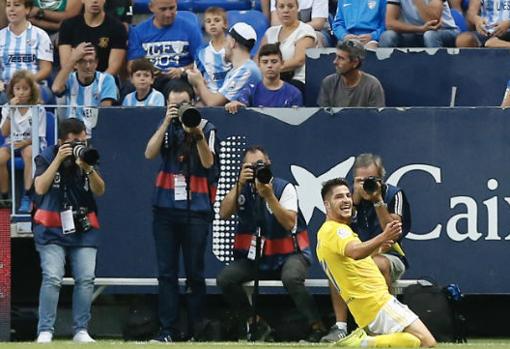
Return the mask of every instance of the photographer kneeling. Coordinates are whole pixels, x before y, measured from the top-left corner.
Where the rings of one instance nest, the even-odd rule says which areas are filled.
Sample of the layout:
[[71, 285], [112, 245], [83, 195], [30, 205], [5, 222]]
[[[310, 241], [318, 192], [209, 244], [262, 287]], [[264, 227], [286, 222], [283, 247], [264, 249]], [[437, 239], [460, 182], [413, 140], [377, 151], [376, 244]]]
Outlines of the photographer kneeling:
[[75, 342], [94, 342], [87, 332], [94, 285], [96, 256], [99, 239], [99, 225], [94, 195], [102, 195], [105, 190], [105, 183], [93, 166], [98, 161], [98, 154], [96, 150], [87, 147], [85, 125], [79, 119], [66, 119], [60, 123], [58, 145], [48, 147], [35, 158], [36, 169], [34, 182], [35, 194], [35, 210], [33, 218], [33, 229], [35, 244], [41, 260], [42, 278], [39, 300], [38, 343], [47, 343], [52, 341], [60, 288], [64, 274], [65, 260], [69, 257], [75, 284], [73, 292], [73, 329], [75, 334], [73, 338]]
[[181, 248], [186, 275], [186, 290], [188, 314], [188, 337], [198, 339], [203, 325], [203, 306], [206, 290], [204, 275], [204, 258], [208, 233], [212, 222], [216, 188], [219, 172], [217, 157], [219, 144], [214, 125], [201, 117], [199, 111], [191, 107], [193, 91], [186, 83], [176, 83], [168, 96], [167, 111], [160, 125], [148, 142], [145, 152], [146, 159], [154, 159], [160, 154], [162, 161], [156, 180], [153, 201], [153, 230], [158, 270], [158, 277], [160, 333], [152, 341], [157, 342], [170, 342], [181, 339], [181, 332], [178, 326], [179, 320], [179, 287], [178, 283], [179, 263], [179, 255]]
[[[223, 269], [217, 277], [217, 283], [231, 308], [238, 318], [233, 322], [245, 329], [249, 322], [248, 340], [255, 341], [268, 339], [272, 331], [268, 324], [257, 316], [250, 317], [254, 312], [243, 289], [243, 283], [254, 280], [257, 276], [261, 279], [276, 279], [282, 281], [299, 311], [306, 317], [311, 329], [308, 340], [316, 343], [325, 332], [315, 301], [305, 287], [304, 283], [311, 263], [311, 255], [306, 223], [298, 207], [298, 199], [295, 187], [284, 179], [273, 177], [269, 168], [270, 162], [268, 155], [261, 146], [252, 146], [245, 151], [244, 160], [238, 182], [223, 199], [220, 209], [221, 218], [226, 219], [237, 213], [239, 220], [234, 239], [234, 261]], [[259, 254], [256, 253], [256, 236], [259, 229], [261, 237]], [[255, 260], [260, 253], [259, 261]], [[239, 338], [244, 334], [239, 333]]]

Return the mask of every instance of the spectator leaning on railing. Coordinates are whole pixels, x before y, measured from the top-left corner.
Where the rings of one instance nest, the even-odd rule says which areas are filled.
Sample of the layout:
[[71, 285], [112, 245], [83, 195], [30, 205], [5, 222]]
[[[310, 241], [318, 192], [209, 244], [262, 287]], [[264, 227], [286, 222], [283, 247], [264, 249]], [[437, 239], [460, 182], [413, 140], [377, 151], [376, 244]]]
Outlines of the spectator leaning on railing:
[[[53, 48], [48, 35], [45, 31], [31, 24], [27, 18], [33, 6], [33, 0], [7, 0], [5, 9], [9, 25], [0, 31], [1, 72], [0, 85], [0, 103], [7, 102], [5, 91], [6, 86], [15, 72], [21, 70], [27, 70], [33, 73], [36, 82], [44, 82], [49, 76], [51, 72], [53, 59]], [[49, 93], [48, 87], [41, 87], [47, 89]]]
[[230, 102], [225, 105], [225, 109], [231, 113], [237, 113], [239, 108], [248, 106], [255, 107], [299, 107], [303, 105], [303, 100], [301, 92], [294, 86], [280, 79], [280, 73], [283, 62], [282, 55], [279, 49], [279, 44], [267, 44], [261, 47], [258, 57], [259, 65], [263, 76], [263, 80], [255, 85], [247, 85], [241, 92], [238, 100]]
[[60, 103], [64, 105], [57, 110], [59, 119], [66, 118], [77, 118], [81, 120], [85, 123], [87, 136], [89, 139], [92, 135], [92, 129], [97, 125], [98, 107], [103, 107], [112, 106], [114, 102], [118, 99], [118, 93], [114, 79], [110, 74], [97, 71], [98, 59], [97, 52], [94, 46], [90, 43], [85, 42], [72, 49], [71, 56], [63, 66], [55, 78], [52, 89], [56, 96], [59, 97]]
[[379, 47], [455, 47], [455, 38], [459, 32], [451, 13], [447, 0], [388, 0], [386, 12], [386, 26], [387, 30], [380, 36]]
[[98, 60], [97, 70], [101, 72], [106, 72], [114, 76], [120, 72], [125, 63], [127, 39], [127, 33], [125, 27], [121, 22], [111, 15], [106, 13], [104, 9], [105, 0], [83, 0], [84, 8], [84, 13], [63, 22], [59, 34], [59, 51], [61, 66], [65, 65], [70, 58], [72, 48], [76, 47], [83, 42], [89, 42], [97, 48]]
[[200, 28], [177, 14], [177, 0], [151, 0], [148, 7], [154, 15], [130, 30], [128, 50], [128, 69], [133, 60], [144, 57], [150, 60], [156, 70], [156, 79], [154, 87], [166, 96], [178, 80], [183, 80], [185, 70], [192, 67], [202, 43], [202, 34]]
[[385, 107], [385, 97], [383, 87], [377, 78], [360, 70], [365, 54], [365, 50], [362, 43], [356, 40], [347, 40], [343, 42], [338, 42], [336, 50], [334, 64], [337, 72], [326, 77], [322, 82], [317, 101], [317, 104], [322, 107]]

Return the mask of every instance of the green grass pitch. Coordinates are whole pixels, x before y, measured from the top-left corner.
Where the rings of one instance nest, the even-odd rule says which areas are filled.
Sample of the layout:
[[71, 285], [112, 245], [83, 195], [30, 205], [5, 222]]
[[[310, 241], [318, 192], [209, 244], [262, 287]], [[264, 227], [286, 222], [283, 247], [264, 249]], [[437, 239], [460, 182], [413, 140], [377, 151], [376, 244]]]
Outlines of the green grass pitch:
[[[161, 348], [166, 346], [176, 349], [207, 349], [205, 348], [218, 349], [224, 348], [231, 349], [247, 349], [251, 348], [256, 349], [274, 348], [275, 349], [287, 349], [296, 348], [300, 349], [315, 348], [329, 348], [329, 346], [324, 344], [277, 343], [257, 343], [235, 342], [184, 343], [160, 344], [149, 344], [145, 342], [127, 342], [111, 340], [99, 340], [97, 343], [77, 345], [71, 341], [60, 341], [58, 340], [50, 344], [38, 344], [25, 342], [9, 343], [0, 343], [0, 349], [22, 349], [29, 348], [52, 349], [75, 349], [80, 348], [103, 349], [112, 349], [116, 348], [127, 349], [154, 348]], [[464, 344], [440, 343], [437, 348], [454, 349], [480, 349], [484, 348], [491, 349], [506, 349], [510, 348], [510, 339], [473, 339]]]

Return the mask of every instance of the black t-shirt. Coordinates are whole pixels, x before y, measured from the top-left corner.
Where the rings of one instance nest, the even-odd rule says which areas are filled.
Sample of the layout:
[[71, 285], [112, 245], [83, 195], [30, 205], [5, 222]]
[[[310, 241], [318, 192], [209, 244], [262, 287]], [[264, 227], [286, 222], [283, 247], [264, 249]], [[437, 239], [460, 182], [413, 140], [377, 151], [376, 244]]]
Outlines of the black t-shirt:
[[63, 22], [59, 34], [59, 45], [70, 45], [74, 47], [78, 46], [81, 42], [90, 42], [97, 47], [99, 61], [97, 70], [103, 72], [107, 69], [109, 56], [111, 49], [127, 49], [127, 33], [122, 23], [118, 20], [110, 15], [106, 14], [104, 22], [99, 27], [91, 27], [86, 24], [83, 15], [79, 15]]

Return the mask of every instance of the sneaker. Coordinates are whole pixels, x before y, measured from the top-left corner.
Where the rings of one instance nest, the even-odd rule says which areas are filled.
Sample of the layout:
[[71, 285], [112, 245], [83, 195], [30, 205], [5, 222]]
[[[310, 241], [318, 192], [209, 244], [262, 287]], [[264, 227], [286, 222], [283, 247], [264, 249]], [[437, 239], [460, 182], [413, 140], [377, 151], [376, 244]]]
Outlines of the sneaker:
[[73, 340], [74, 342], [81, 343], [94, 343], [95, 341], [94, 339], [90, 337], [90, 336], [86, 330], [80, 330], [74, 335]]
[[273, 330], [268, 323], [263, 320], [259, 320], [256, 322], [248, 325], [247, 340], [253, 342], [257, 341], [264, 342], [270, 342], [274, 341], [272, 336]]
[[171, 343], [173, 342], [170, 334], [160, 334], [159, 335], [150, 340], [149, 343]]
[[330, 329], [329, 333], [321, 338], [319, 342], [326, 343], [333, 343], [338, 341], [347, 336], [347, 331], [344, 329], [340, 329], [335, 323]]
[[367, 338], [368, 336], [365, 331], [361, 328], [358, 328], [352, 332], [351, 333], [351, 334], [346, 337], [341, 339], [333, 344], [334, 346], [349, 347], [360, 347], [363, 340]]
[[39, 333], [39, 334], [36, 341], [38, 343], [51, 343], [52, 341], [53, 333], [49, 331], [43, 331]]
[[18, 212], [23, 213], [30, 213], [31, 209], [31, 202], [30, 198], [26, 195], [25, 195], [21, 198], [21, 202], [19, 207]]

